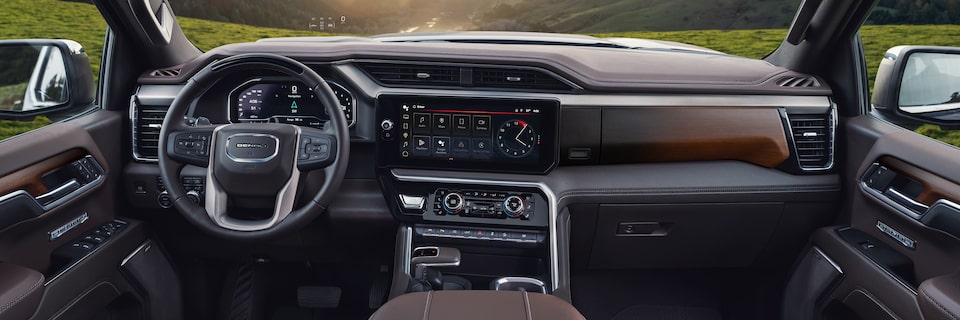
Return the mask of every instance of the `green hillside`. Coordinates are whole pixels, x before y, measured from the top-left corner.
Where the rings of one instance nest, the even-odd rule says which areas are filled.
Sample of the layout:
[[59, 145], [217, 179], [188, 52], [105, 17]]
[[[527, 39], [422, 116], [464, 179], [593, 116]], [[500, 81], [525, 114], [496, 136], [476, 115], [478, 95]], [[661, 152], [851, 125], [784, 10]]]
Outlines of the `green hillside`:
[[[86, 48], [94, 73], [98, 73], [105, 24], [94, 6], [88, 4], [50, 0], [1, 0], [0, 5], [0, 38], [4, 39], [56, 37], [78, 41]], [[592, 34], [599, 37], [634, 37], [667, 40], [695, 44], [731, 54], [752, 58], [762, 58], [779, 44], [785, 33], [784, 29], [759, 29], [755, 30], [733, 30], [729, 31], [713, 30], [605, 33]], [[884, 52], [889, 48], [898, 45], [929, 45], [960, 46], [960, 25], [885, 25], [881, 26], [864, 26], [862, 32], [869, 76], [872, 81]], [[306, 31], [257, 27], [188, 18], [179, 18], [181, 25], [188, 37], [202, 50], [208, 50], [227, 43], [253, 41], [261, 38], [311, 35], [315, 36], [324, 34]], [[948, 137], [947, 133], [925, 128], [927, 134]], [[597, 3], [610, 5], [623, 2], [615, 0], [602, 0]], [[532, 1], [553, 1], [561, 4], [566, 0], [527, 0]], [[2, 128], [13, 127], [8, 123], [0, 122]], [[767, 0], [758, 3], [782, 3], [779, 1]], [[960, 145], [960, 139], [952, 143]], [[3, 134], [12, 134], [4, 130]], [[7, 137], [0, 135], [0, 139]]]

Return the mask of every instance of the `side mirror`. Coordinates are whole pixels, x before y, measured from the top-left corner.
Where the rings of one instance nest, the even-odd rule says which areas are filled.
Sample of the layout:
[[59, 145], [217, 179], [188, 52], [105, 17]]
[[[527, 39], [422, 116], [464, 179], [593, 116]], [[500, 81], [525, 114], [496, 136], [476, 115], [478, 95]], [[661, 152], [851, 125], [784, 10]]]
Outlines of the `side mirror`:
[[2, 40], [0, 44], [0, 119], [9, 120], [17, 120], [28, 119], [40, 115], [48, 116], [54, 121], [75, 113], [74, 108], [89, 106], [94, 100], [95, 86], [88, 57], [79, 43], [68, 40]]
[[925, 123], [935, 124], [950, 129], [960, 127], [960, 48], [948, 47], [906, 46], [898, 46], [888, 50], [880, 64], [875, 82], [872, 99], [873, 108], [879, 116], [891, 122], [911, 129]]

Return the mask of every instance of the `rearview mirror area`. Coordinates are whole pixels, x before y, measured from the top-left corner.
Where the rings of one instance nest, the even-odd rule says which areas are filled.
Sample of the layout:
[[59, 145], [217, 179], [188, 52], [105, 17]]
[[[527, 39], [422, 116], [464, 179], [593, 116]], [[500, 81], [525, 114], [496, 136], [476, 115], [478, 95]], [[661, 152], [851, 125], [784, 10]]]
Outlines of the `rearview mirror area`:
[[897, 46], [887, 51], [879, 67], [872, 97], [872, 105], [880, 117], [895, 124], [913, 129], [925, 123], [933, 124], [952, 129], [960, 126], [960, 48], [947, 47]]
[[77, 113], [75, 108], [90, 106], [93, 102], [95, 86], [87, 55], [78, 43], [68, 40], [0, 40], [0, 119], [9, 120], [29, 120], [39, 115], [43, 115], [55, 122], [67, 116]]

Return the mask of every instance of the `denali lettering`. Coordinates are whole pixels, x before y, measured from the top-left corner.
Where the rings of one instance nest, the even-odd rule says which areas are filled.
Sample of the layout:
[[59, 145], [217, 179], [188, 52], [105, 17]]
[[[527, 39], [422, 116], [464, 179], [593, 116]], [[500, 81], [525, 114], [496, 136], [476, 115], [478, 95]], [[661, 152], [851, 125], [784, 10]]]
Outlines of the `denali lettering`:
[[267, 144], [259, 143], [238, 143], [234, 146], [237, 148], [268, 148]]

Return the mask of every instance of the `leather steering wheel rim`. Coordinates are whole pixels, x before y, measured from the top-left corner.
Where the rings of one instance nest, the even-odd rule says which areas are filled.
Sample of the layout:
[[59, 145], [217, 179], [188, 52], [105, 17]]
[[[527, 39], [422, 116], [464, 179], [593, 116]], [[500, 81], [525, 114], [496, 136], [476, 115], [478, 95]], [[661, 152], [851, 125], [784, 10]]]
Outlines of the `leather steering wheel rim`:
[[[330, 116], [325, 128], [336, 141], [337, 150], [331, 163], [322, 169], [324, 180], [317, 194], [305, 205], [290, 212], [274, 224], [264, 229], [245, 231], [230, 229], [218, 224], [206, 210], [188, 199], [185, 191], [180, 183], [165, 183], [173, 207], [181, 213], [189, 222], [205, 232], [229, 240], [255, 241], [278, 237], [298, 231], [326, 210], [340, 186], [346, 171], [349, 157], [350, 138], [347, 121], [332, 90], [323, 78], [313, 70], [296, 60], [281, 55], [262, 53], [251, 53], [233, 56], [211, 63], [189, 79], [184, 87], [171, 104], [165, 117], [160, 131], [158, 159], [163, 182], [180, 181], [180, 172], [186, 164], [172, 159], [168, 153], [168, 140], [173, 132], [191, 129], [183, 120], [192, 103], [219, 80], [239, 71], [261, 70], [278, 72], [290, 77], [312, 89]], [[213, 159], [214, 152], [210, 151], [210, 159]], [[207, 166], [213, 166], [212, 162]]]

